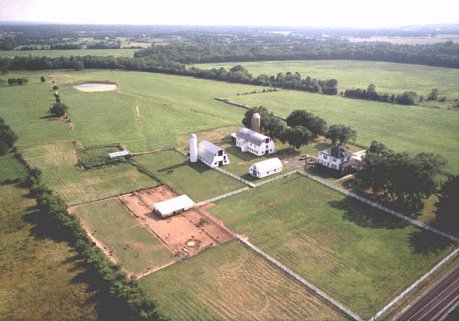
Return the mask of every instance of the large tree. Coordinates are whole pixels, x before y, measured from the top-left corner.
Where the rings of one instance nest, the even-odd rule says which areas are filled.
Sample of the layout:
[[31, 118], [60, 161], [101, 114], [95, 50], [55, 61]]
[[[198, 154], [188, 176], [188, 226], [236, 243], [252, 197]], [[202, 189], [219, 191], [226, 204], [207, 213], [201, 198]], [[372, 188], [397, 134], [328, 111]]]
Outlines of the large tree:
[[280, 134], [280, 140], [284, 143], [288, 143], [294, 149], [298, 149], [302, 146], [308, 144], [312, 136], [311, 132], [306, 128], [302, 126], [296, 126], [294, 127], [285, 127], [283, 131]]
[[295, 110], [290, 113], [286, 120], [287, 125], [291, 127], [298, 126], [302, 126], [308, 129], [312, 134], [314, 138], [325, 133], [326, 127], [326, 123], [323, 119], [308, 112], [304, 110]]
[[356, 131], [351, 128], [351, 127], [340, 124], [333, 124], [335, 125], [331, 125], [325, 134], [325, 137], [331, 140], [334, 145], [338, 142], [341, 144], [345, 144], [350, 141], [354, 141], [356, 139], [357, 135]]
[[268, 109], [262, 106], [258, 106], [260, 107], [253, 107], [249, 109], [245, 112], [244, 117], [242, 121], [242, 123], [245, 127], [250, 128], [251, 126], [251, 122], [253, 114], [256, 113], [260, 114], [261, 118], [261, 128], [264, 129], [265, 124], [267, 120], [271, 115], [272, 117], [272, 113], [269, 112]]
[[436, 225], [443, 229], [456, 234], [459, 234], [459, 175], [450, 175], [446, 181], [442, 185], [438, 193], [438, 202], [435, 204], [437, 209], [436, 212]]
[[4, 155], [14, 144], [18, 138], [18, 136], [13, 132], [9, 126], [5, 124], [4, 119], [0, 117], [0, 155]]
[[62, 103], [58, 102], [56, 102], [50, 109], [50, 113], [58, 117], [64, 116], [68, 109], [68, 106]]

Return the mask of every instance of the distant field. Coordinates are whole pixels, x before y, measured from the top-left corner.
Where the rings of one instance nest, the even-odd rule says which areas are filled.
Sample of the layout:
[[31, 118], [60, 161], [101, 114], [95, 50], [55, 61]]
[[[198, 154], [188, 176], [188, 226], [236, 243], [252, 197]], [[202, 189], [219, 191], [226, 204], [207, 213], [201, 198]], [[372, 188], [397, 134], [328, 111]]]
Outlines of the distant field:
[[63, 56], [67, 57], [74, 56], [84, 56], [88, 55], [95, 56], [103, 56], [126, 57], [133, 57], [134, 53], [140, 49], [82, 49], [80, 50], [24, 50], [0, 51], [0, 58], [6, 58], [4, 57], [13, 58], [16, 56], [38, 56], [40, 57], [45, 56], [54, 58]]
[[389, 42], [395, 44], [406, 44], [410, 45], [431, 44], [439, 43], [444, 42], [451, 41], [455, 43], [459, 43], [459, 35], [447, 34], [438, 34], [440, 35], [430, 36], [409, 37], [393, 36], [374, 36], [365, 38], [351, 37], [345, 37], [345, 39], [351, 42]]
[[[350, 126], [357, 131], [357, 143], [368, 147], [374, 139], [397, 151], [406, 151], [410, 153], [419, 153], [423, 152], [438, 153], [447, 159], [449, 163], [447, 167], [448, 171], [455, 173], [459, 173], [459, 126], [459, 113], [454, 111], [442, 110], [412, 106], [404, 106], [359, 100], [294, 91], [283, 90], [279, 92], [227, 97], [228, 99], [251, 106], [264, 106], [273, 112], [286, 117], [292, 111], [296, 109], [304, 109], [326, 119], [328, 125], [335, 124], [344, 124]], [[230, 109], [240, 109], [226, 105]]]
[[208, 209], [218, 218], [223, 220], [226, 225], [237, 233], [248, 236], [249, 240], [312, 283], [365, 318], [369, 318], [376, 309], [381, 308], [450, 252], [451, 248], [445, 248], [436, 252], [421, 253], [416, 246], [422, 248], [421, 241], [429, 240], [430, 244], [434, 244], [437, 238], [429, 233], [420, 233], [419, 229], [400, 221], [389, 215], [368, 207], [352, 199], [348, 199], [339, 193], [301, 176], [293, 176], [217, 202], [216, 206]]
[[147, 154], [134, 157], [134, 160], [156, 174], [170, 186], [179, 192], [187, 195], [196, 202], [202, 201], [244, 187], [245, 185], [234, 179], [209, 168], [201, 162], [191, 164], [188, 159], [180, 153], [172, 150], [169, 151], [164, 151], [151, 154]]
[[83, 224], [95, 238], [103, 243], [109, 250], [113, 251], [113, 255], [118, 263], [120, 263], [128, 272], [135, 273], [146, 272], [148, 268], [153, 268], [162, 266], [173, 260], [173, 255], [152, 232], [148, 231], [145, 227], [139, 225], [139, 222], [127, 212], [126, 208], [116, 199], [107, 200], [86, 204], [76, 209], [75, 213], [81, 220]]
[[323, 321], [329, 320], [338, 321], [347, 319], [318, 299], [305, 289], [239, 243], [234, 241], [210, 249], [198, 255], [141, 279], [140, 283], [148, 292], [153, 294], [159, 305], [159, 310], [176, 321], [195, 320], [205, 321], [218, 320], [251, 321], [286, 320]]
[[[0, 320], [47, 320], [51, 321], [68, 320], [99, 320], [95, 299], [96, 293], [85, 280], [84, 276], [86, 272], [81, 266], [75, 252], [65, 242], [56, 242], [37, 234], [34, 223], [37, 215], [32, 209], [35, 205], [35, 201], [28, 197], [28, 190], [11, 185], [0, 185], [0, 313]], [[0, 172], [3, 165], [4, 157], [0, 157]], [[13, 167], [10, 162], [9, 168], [18, 168], [20, 163]], [[8, 178], [14, 179], [12, 171]], [[0, 180], [5, 177], [0, 173]], [[18, 179], [23, 173], [18, 173]]]
[[366, 89], [371, 82], [375, 85], [378, 92], [399, 93], [406, 91], [414, 91], [419, 95], [427, 96], [433, 88], [437, 88], [440, 96], [446, 96], [452, 100], [459, 97], [459, 70], [455, 69], [417, 65], [367, 61], [329, 60], [311, 60], [307, 61], [273, 61], [233, 63], [203, 64], [197, 66], [208, 69], [213, 67], [218, 68], [223, 67], [228, 69], [238, 64], [245, 66], [255, 77], [261, 74], [276, 75], [280, 72], [299, 72], [303, 78], [309, 76], [318, 79], [338, 79], [338, 86], [341, 90], [354, 87]]
[[77, 155], [75, 147], [72, 142], [64, 142], [59, 143], [31, 146], [18, 149], [22, 154], [25, 160], [33, 167], [43, 170], [43, 182], [58, 194], [70, 205], [129, 192], [133, 190], [156, 186], [158, 183], [149, 177], [141, 173], [134, 167], [127, 163], [122, 163], [100, 168], [83, 171], [76, 166], [77, 162]]

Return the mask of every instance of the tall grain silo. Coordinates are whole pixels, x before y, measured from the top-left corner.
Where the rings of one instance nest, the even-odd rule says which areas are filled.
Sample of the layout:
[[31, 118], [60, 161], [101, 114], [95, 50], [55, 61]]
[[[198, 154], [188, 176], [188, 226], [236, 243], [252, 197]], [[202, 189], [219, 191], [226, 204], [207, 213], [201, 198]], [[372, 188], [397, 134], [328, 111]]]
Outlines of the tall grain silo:
[[261, 117], [259, 113], [255, 113], [252, 115], [251, 124], [251, 128], [252, 130], [257, 132], [261, 132]]
[[191, 162], [197, 162], [198, 158], [197, 140], [197, 136], [195, 134], [191, 134], [189, 140], [190, 159]]

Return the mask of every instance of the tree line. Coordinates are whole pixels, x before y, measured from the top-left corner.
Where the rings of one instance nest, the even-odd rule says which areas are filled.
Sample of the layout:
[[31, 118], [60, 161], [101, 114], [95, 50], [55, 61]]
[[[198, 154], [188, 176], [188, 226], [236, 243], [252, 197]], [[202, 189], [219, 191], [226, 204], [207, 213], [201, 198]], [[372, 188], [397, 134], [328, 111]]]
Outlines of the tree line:
[[331, 140], [333, 144], [338, 143], [343, 144], [356, 139], [357, 133], [349, 127], [339, 124], [334, 124], [327, 128], [327, 124], [325, 120], [305, 110], [300, 109], [292, 111], [285, 120], [280, 117], [275, 115], [263, 106], [250, 108], [246, 111], [242, 120], [242, 123], [245, 127], [250, 128], [252, 116], [255, 112], [261, 115], [261, 128], [267, 135], [284, 143], [288, 143], [294, 149], [298, 149], [302, 146], [309, 144], [311, 140], [316, 138], [321, 135]]
[[[406, 91], [402, 94], [394, 95], [395, 94], [390, 95], [386, 93], [380, 94], [376, 91], [376, 88], [374, 84], [370, 84], [366, 90], [358, 88], [348, 89], [344, 90], [344, 96], [350, 98], [370, 100], [382, 102], [399, 104], [404, 105], [413, 105], [417, 103], [418, 99], [418, 95], [413, 91]], [[422, 95], [418, 100], [422, 101]]]
[[37, 225], [41, 232], [58, 240], [68, 242], [76, 251], [82, 259], [85, 266], [91, 275], [91, 283], [96, 286], [106, 300], [103, 312], [112, 316], [112, 319], [130, 321], [164, 321], [169, 320], [157, 311], [156, 303], [150, 299], [144, 290], [140, 288], [137, 282], [128, 278], [119, 265], [112, 263], [105, 255], [90, 239], [82, 227], [77, 217], [68, 213], [65, 202], [44, 185], [41, 178], [41, 171], [37, 169], [32, 169], [22, 158], [21, 154], [16, 154], [17, 158], [24, 164], [28, 172], [28, 176], [24, 183], [30, 190], [30, 195], [36, 199], [38, 212]]
[[2, 117], [0, 117], [0, 156], [6, 154], [14, 145], [18, 138], [17, 134], [7, 125]]

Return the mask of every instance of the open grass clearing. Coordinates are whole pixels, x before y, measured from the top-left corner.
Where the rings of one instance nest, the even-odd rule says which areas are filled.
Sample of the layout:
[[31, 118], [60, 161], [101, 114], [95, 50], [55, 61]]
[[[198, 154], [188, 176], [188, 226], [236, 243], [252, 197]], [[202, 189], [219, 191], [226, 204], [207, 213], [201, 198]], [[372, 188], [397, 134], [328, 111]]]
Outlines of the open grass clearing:
[[143, 278], [140, 282], [143, 287], [157, 298], [159, 305], [159, 310], [169, 316], [174, 320], [210, 320], [287, 320], [322, 321], [329, 320], [338, 321], [347, 319], [332, 308], [321, 301], [301, 286], [236, 241], [233, 241], [210, 249], [196, 256], [181, 262]]
[[[227, 97], [232, 101], [253, 106], [264, 106], [274, 113], [287, 117], [294, 109], [304, 109], [326, 120], [328, 125], [337, 124], [344, 124], [351, 127], [357, 131], [357, 145], [369, 146], [373, 140], [379, 141], [396, 151], [406, 151], [413, 154], [423, 152], [439, 154], [448, 160], [447, 170], [453, 173], [459, 173], [459, 154], [455, 151], [459, 150], [459, 112], [411, 106], [404, 106], [330, 96], [284, 90], [279, 92], [256, 95], [237, 96]], [[226, 105], [230, 109], [240, 109]]]
[[[218, 202], [216, 206], [209, 209], [217, 218], [222, 219], [229, 228], [240, 234], [247, 235], [250, 241], [312, 283], [365, 318], [369, 318], [376, 308], [378, 310], [430, 269], [452, 250], [442, 239], [377, 210], [373, 209], [304, 177], [295, 175]], [[432, 246], [438, 243], [445, 245], [436, 251], [428, 251], [426, 245]]]
[[81, 170], [77, 165], [77, 155], [76, 148], [73, 142], [63, 142], [59, 143], [38, 145], [21, 148], [19, 150], [25, 159], [31, 167], [41, 169], [43, 173], [43, 182], [60, 196], [70, 205], [81, 203], [126, 193], [135, 190], [141, 189], [158, 185], [156, 181], [144, 174], [139, 172], [137, 168], [128, 163], [119, 163], [95, 169], [85, 170]]
[[145, 167], [161, 178], [166, 184], [170, 186], [179, 193], [188, 195], [193, 201], [197, 202], [202, 201], [236, 190], [246, 186], [244, 184], [232, 178], [210, 168], [201, 162], [193, 163], [189, 162], [189, 159], [180, 153], [174, 150], [168, 150], [150, 154], [146, 154], [133, 157], [136, 162]]
[[7, 154], [0, 157], [0, 183], [7, 181], [12, 181], [22, 179], [27, 176], [27, 172], [23, 165], [15, 158], [13, 154]]
[[80, 206], [75, 209], [74, 214], [79, 217], [84, 227], [88, 229], [89, 233], [99, 241], [103, 243], [114, 258], [116, 262], [122, 265], [128, 272], [136, 274], [140, 273], [163, 266], [174, 260], [174, 256], [161, 242], [153, 233], [139, 223], [117, 199], [110, 199], [91, 203]]
[[70, 320], [99, 320], [96, 297], [97, 293], [90, 285], [85, 277], [86, 271], [81, 266], [76, 252], [71, 249], [65, 242], [57, 242], [47, 238], [40, 234], [35, 225], [35, 221], [38, 214], [34, 212], [35, 201], [28, 197], [28, 189], [18, 187], [14, 185], [0, 185], [0, 320], [47, 320], [51, 321]]
[[[445, 96], [452, 100], [459, 97], [459, 88], [458, 84], [459, 70], [451, 68], [436, 67], [419, 65], [371, 61], [341, 60], [306, 60], [302, 61], [277, 61], [213, 63], [196, 65], [206, 69], [223, 67], [227, 70], [236, 65], [243, 65], [254, 76], [261, 74], [276, 75], [280, 72], [284, 73], [289, 72], [294, 73], [299, 72], [303, 78], [310, 77], [322, 80], [331, 79], [337, 79], [340, 91], [352, 87], [365, 89], [372, 83], [376, 86], [376, 90], [382, 93], [386, 92], [399, 94], [405, 91], [415, 91], [418, 95], [422, 95], [426, 98], [433, 88], [437, 88], [440, 96]], [[435, 105], [436, 101], [431, 103]]]

